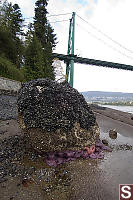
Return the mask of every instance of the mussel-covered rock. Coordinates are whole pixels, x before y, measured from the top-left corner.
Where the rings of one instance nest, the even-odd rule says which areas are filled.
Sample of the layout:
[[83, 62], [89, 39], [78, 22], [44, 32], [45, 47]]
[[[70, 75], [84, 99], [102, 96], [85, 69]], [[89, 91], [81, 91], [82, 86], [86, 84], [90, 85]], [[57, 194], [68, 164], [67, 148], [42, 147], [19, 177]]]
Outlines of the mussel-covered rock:
[[66, 82], [60, 83], [47, 79], [37, 79], [23, 84], [18, 94], [18, 118], [20, 126], [29, 137], [29, 141], [31, 146], [35, 149], [39, 151], [43, 151], [47, 152], [50, 151], [54, 151], [80, 149], [84, 148], [85, 146], [89, 146], [96, 143], [99, 138], [99, 128], [96, 122], [96, 119], [92, 111], [85, 100], [82, 94], [80, 94], [77, 90], [73, 88]]

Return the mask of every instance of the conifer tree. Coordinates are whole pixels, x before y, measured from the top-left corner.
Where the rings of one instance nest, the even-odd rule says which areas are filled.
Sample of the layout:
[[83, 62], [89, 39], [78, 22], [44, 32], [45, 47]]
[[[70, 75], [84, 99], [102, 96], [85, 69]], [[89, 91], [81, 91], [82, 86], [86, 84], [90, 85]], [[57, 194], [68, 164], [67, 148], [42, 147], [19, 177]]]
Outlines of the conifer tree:
[[11, 63], [16, 63], [17, 58], [16, 45], [14, 41], [8, 28], [0, 24], [0, 56], [4, 57], [10, 60], [11, 61], [13, 62]]
[[[4, 52], [6, 57], [9, 57], [13, 63], [20, 67], [22, 60], [23, 47], [23, 43], [21, 39], [20, 38], [21, 35], [23, 35], [23, 30], [22, 32], [23, 25], [23, 21], [21, 11], [18, 5], [19, 4], [16, 4], [12, 5], [12, 3], [8, 3], [6, 0], [1, 7], [0, 14], [1, 12], [0, 16], [1, 20], [0, 21], [0, 25], [2, 28], [1, 35], [3, 30], [10, 35], [10, 42], [12, 39], [12, 45], [14, 42], [13, 49], [14, 47], [12, 54], [13, 54], [13, 58], [10, 58], [10, 56], [5, 54], [7, 53], [5, 52]], [[3, 41], [3, 46], [5, 46], [4, 42]], [[1, 38], [1, 42], [2, 44], [2, 40]], [[4, 35], [3, 37], [5, 37]], [[7, 41], [8, 43], [8, 40]], [[9, 47], [10, 49], [10, 46]]]
[[48, 4], [47, 0], [37, 0], [35, 4], [35, 10], [34, 25], [35, 33], [38, 39], [41, 43], [43, 49], [44, 61], [44, 71], [46, 74], [46, 76], [52, 79], [54, 79], [54, 74], [52, 66], [52, 51], [56, 44], [56, 36], [54, 33], [54, 31], [48, 21], [46, 16], [48, 13], [46, 8]]
[[43, 78], [45, 77], [44, 66], [43, 68], [44, 64], [43, 52], [41, 44], [38, 40], [35, 34], [34, 33], [32, 38], [30, 38], [29, 44], [26, 49], [25, 56], [26, 73], [26, 79], [29, 80], [35, 79], [38, 78]]

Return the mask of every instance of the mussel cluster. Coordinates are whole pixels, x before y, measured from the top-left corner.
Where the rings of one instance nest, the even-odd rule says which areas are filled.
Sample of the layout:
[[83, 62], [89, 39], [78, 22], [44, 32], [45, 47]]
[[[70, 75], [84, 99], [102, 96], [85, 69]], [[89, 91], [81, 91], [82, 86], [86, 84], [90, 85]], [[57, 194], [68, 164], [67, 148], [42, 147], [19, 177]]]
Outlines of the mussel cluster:
[[21, 88], [18, 93], [18, 98], [17, 102], [18, 108], [18, 112], [23, 115], [24, 122], [27, 128], [40, 128], [46, 131], [55, 131], [58, 129], [63, 129], [66, 133], [73, 128], [74, 123], [79, 123], [81, 128], [88, 130], [90, 127], [95, 125], [96, 119], [92, 111], [85, 100], [82, 94], [80, 94], [77, 90], [73, 88], [66, 82], [58, 83], [49, 79], [36, 79], [23, 84]]

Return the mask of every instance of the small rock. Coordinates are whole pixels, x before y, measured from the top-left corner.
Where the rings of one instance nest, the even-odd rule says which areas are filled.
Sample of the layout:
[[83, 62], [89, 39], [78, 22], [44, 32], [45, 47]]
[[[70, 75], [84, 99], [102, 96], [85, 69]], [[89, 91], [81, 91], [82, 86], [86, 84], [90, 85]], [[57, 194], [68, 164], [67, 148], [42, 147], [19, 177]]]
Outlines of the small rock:
[[2, 177], [1, 179], [0, 177], [0, 183], [6, 182], [8, 179], [6, 177]]
[[19, 183], [18, 182], [17, 187], [21, 186], [21, 183]]
[[112, 139], [116, 139], [117, 137], [117, 131], [115, 129], [111, 129], [109, 132], [109, 137]]
[[104, 145], [108, 146], [108, 141], [105, 139], [103, 139], [102, 142]]
[[26, 178], [22, 180], [22, 184], [24, 187], [28, 187], [30, 185], [34, 183], [34, 181], [30, 178], [26, 179]]
[[12, 200], [16, 197], [12, 196], [11, 195], [10, 200]]
[[0, 134], [3, 134], [7, 132], [7, 130], [0, 130]]

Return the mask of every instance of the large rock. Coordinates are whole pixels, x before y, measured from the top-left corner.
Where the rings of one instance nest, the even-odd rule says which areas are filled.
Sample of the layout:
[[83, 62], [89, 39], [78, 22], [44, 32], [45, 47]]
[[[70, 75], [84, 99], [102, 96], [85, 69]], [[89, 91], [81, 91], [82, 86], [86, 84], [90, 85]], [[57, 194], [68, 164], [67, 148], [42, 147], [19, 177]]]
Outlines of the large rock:
[[99, 128], [96, 122], [95, 116], [82, 95], [75, 89], [70, 86], [67, 82], [59, 83], [53, 81], [48, 79], [37, 79], [23, 84], [18, 94], [18, 119], [21, 127], [24, 131], [29, 137], [29, 141], [31, 146], [35, 149], [39, 151], [43, 151], [47, 152], [52, 151], [69, 150], [67, 149], [75, 150], [82, 149], [86, 146], [90, 146], [95, 143], [99, 138]]

